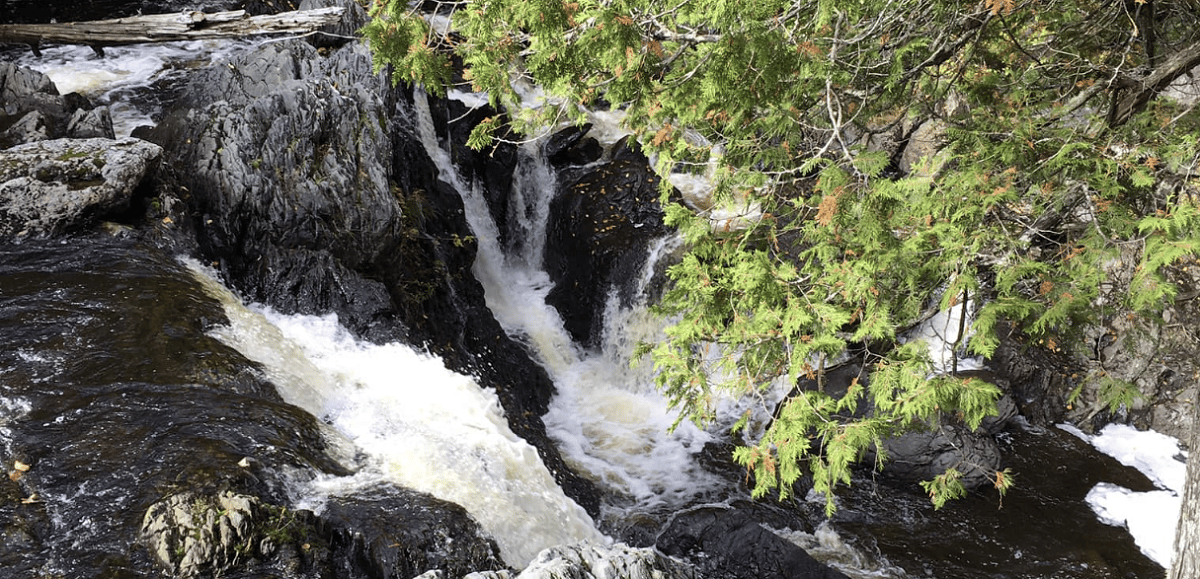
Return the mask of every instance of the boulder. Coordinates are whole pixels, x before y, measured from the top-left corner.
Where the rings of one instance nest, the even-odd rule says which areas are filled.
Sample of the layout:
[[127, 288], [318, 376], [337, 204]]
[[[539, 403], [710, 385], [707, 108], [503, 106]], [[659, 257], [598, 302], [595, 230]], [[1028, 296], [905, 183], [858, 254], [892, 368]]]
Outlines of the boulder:
[[24, 143], [61, 138], [87, 138], [100, 137], [112, 139], [114, 135], [110, 113], [107, 106], [95, 107], [87, 98], [77, 94], [61, 95], [49, 77], [39, 72], [0, 60], [0, 149]]
[[800, 547], [762, 526], [744, 511], [715, 506], [698, 508], [678, 514], [657, 540], [656, 547], [666, 555], [693, 561], [701, 577], [720, 577], [724, 579], [848, 579], [845, 575], [816, 560]]
[[968, 489], [979, 488], [994, 481], [996, 471], [1001, 470], [1002, 455], [999, 446], [991, 435], [983, 431], [970, 431], [963, 425], [943, 425], [930, 431], [911, 432], [885, 440], [887, 459], [883, 473], [889, 477], [906, 482], [929, 481], [952, 467], [962, 474], [961, 483]]
[[[977, 430], [972, 430], [953, 416], [943, 412], [939, 423], [926, 430], [918, 430], [883, 439], [883, 444], [887, 459], [884, 463], [882, 473], [887, 478], [907, 483], [931, 480], [952, 467], [962, 474], [961, 482], [968, 489], [978, 488], [994, 482], [994, 472], [1002, 469], [1002, 453], [994, 435], [1005, 429], [1018, 412], [1017, 405], [1009, 393], [1009, 381], [988, 371], [961, 371], [957, 376], [961, 378], [973, 377], [998, 385], [1005, 393], [997, 400], [997, 414], [984, 419]], [[854, 379], [865, 385], [869, 384], [870, 376], [859, 362], [849, 361], [827, 369], [825, 379], [825, 390], [834, 397], [844, 395]], [[869, 416], [875, 407], [867, 396], [859, 403], [855, 416]], [[873, 446], [864, 453], [861, 464], [872, 465], [877, 457]], [[802, 379], [798, 386], [803, 389], [816, 389], [816, 380]]]
[[419, 492], [382, 485], [375, 488], [357, 492], [353, 496], [331, 498], [319, 516], [318, 528], [334, 548], [333, 556], [335, 577], [412, 577], [433, 570], [451, 577], [461, 577], [472, 572], [506, 570], [496, 545], [462, 507]]
[[103, 217], [125, 209], [144, 178], [156, 167], [162, 152], [159, 146], [143, 141], [129, 138], [118, 140], [96, 138], [92, 139], [60, 139], [23, 144], [0, 152], [0, 238], [21, 235], [53, 235], [88, 226]]

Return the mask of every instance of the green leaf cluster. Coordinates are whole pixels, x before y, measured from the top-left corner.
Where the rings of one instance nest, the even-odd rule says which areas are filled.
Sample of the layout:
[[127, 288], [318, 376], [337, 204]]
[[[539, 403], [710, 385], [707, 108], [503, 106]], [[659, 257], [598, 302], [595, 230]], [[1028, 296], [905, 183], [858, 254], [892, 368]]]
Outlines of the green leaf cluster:
[[[1076, 330], [1122, 306], [1153, 317], [1179, 295], [1176, 284], [1199, 250], [1196, 166], [1200, 155], [1200, 112], [1162, 97], [1163, 88], [1200, 62], [1200, 13], [1186, 0], [1127, 3], [1092, 0], [966, 3], [948, 0], [692, 0], [491, 0], [454, 3], [450, 30], [436, 35], [425, 16], [394, 0], [375, 0], [366, 29], [378, 67], [391, 67], [393, 78], [441, 91], [451, 83], [450, 60], [461, 61], [463, 81], [506, 112], [480, 125], [470, 144], [483, 147], [504, 125], [524, 133], [564, 120], [583, 122], [591, 109], [614, 108], [662, 176], [682, 171], [711, 177], [712, 202], [694, 207], [674, 200], [669, 179], [662, 179], [665, 214], [687, 242], [687, 253], [669, 270], [671, 284], [655, 309], [671, 322], [664, 341], [639, 348], [655, 361], [659, 386], [683, 418], [706, 424], [722, 396], [744, 396], [811, 378], [816, 388], [796, 388], [777, 409], [767, 433], [734, 455], [754, 476], [754, 493], [787, 496], [805, 475], [828, 496], [850, 480], [851, 466], [888, 436], [951, 418], [974, 428], [993, 409], [1000, 389], [934, 367], [918, 343], [904, 343], [903, 334], [938, 310], [971, 303], [970, 338], [955, 351], [990, 357], [1010, 327], [1050, 349], [1070, 347]], [[872, 372], [868, 387], [826, 390], [824, 371], [848, 352], [865, 361]], [[958, 474], [949, 472], [926, 485], [936, 504], [963, 492]], [[543, 91], [542, 107], [522, 107], [522, 87], [531, 83]], [[1131, 282], [1114, 282], [1113, 270], [1135, 267]], [[998, 488], [1008, 488], [1012, 476], [997, 472]], [[721, 211], [745, 215], [738, 219], [720, 219]]]

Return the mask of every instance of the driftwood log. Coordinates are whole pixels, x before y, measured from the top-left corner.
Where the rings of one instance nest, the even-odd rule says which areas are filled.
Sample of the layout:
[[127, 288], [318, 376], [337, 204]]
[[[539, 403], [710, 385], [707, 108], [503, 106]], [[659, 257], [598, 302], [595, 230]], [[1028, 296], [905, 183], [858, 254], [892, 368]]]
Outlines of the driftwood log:
[[0, 24], [0, 43], [21, 43], [30, 45], [36, 49], [41, 44], [81, 44], [97, 47], [156, 42], [194, 40], [253, 35], [309, 32], [319, 27], [336, 23], [345, 8], [339, 7], [287, 12], [273, 15], [249, 16], [243, 10], [208, 13], [197, 11], [186, 11], [179, 13], [137, 16], [95, 21], [42, 24]]

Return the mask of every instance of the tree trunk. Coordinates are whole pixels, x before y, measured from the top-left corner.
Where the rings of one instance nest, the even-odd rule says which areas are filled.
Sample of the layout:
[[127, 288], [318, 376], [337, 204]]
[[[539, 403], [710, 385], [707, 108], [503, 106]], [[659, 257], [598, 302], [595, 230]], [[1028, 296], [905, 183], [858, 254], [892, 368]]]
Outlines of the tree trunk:
[[79, 44], [102, 46], [268, 34], [309, 32], [319, 27], [336, 23], [345, 8], [333, 7], [260, 16], [247, 16], [245, 11], [218, 12], [209, 14], [197, 11], [185, 11], [181, 13], [137, 16], [107, 20], [50, 24], [12, 24], [0, 25], [0, 43], [23, 43], [35, 46], [44, 43]]
[[1200, 576], [1200, 455], [1200, 400], [1194, 402], [1193, 421], [1188, 442], [1189, 450], [1187, 466], [1187, 474], [1181, 509], [1176, 531], [1174, 550], [1174, 559], [1167, 579], [1194, 579]]

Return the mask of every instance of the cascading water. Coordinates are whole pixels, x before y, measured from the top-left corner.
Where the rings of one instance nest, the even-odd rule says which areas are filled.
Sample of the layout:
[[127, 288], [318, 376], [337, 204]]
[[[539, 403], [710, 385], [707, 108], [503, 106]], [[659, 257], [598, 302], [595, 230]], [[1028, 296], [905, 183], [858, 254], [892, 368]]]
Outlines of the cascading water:
[[223, 305], [231, 324], [213, 334], [261, 365], [284, 399], [321, 418], [366, 456], [356, 475], [345, 477], [322, 477], [294, 488], [298, 506], [320, 511], [324, 499], [331, 495], [350, 495], [380, 482], [390, 482], [463, 505], [497, 542], [507, 563], [521, 569], [546, 547], [579, 541], [608, 542], [594, 527], [588, 515], [562, 492], [534, 449], [510, 430], [494, 393], [479, 386], [472, 378], [448, 370], [440, 360], [398, 343], [376, 345], [358, 341], [337, 323], [336, 315], [316, 316], [283, 315], [261, 307], [249, 309], [201, 268], [190, 264], [205, 286]]
[[[517, 210], [513, 220], [524, 230], [514, 237], [527, 236], [507, 255], [499, 245], [500, 234], [477, 184], [464, 182], [436, 135], [425, 95], [417, 90], [415, 102], [418, 130], [427, 152], [437, 165], [440, 177], [461, 193], [469, 222], [480, 244], [473, 272], [485, 288], [487, 305], [508, 333], [529, 346], [555, 381], [557, 392], [545, 420], [549, 434], [556, 439], [568, 462], [600, 483], [624, 504], [619, 508], [614, 498], [605, 507], [605, 518], [614, 521], [639, 511], [659, 510], [663, 514], [689, 503], [718, 500], [726, 484], [700, 467], [695, 457], [711, 436], [687, 422], [670, 433], [674, 417], [655, 390], [648, 369], [630, 369], [628, 356], [632, 343], [659, 330], [661, 326], [640, 308], [621, 311], [614, 301], [606, 317], [605, 347], [597, 351], [585, 351], [572, 341], [558, 312], [545, 302], [552, 283], [541, 267], [547, 217], [555, 188], [554, 177], [540, 151], [540, 140], [521, 146], [512, 209]], [[653, 257], [646, 266], [654, 268]], [[665, 239], [658, 249], [666, 249]]]
[[[575, 541], [601, 545], [610, 542], [554, 483], [530, 446], [509, 431], [493, 394], [429, 357], [400, 344], [372, 345], [352, 339], [331, 316], [284, 316], [260, 307], [247, 309], [218, 287], [230, 326], [213, 333], [259, 363], [282, 397], [328, 423], [310, 426], [310, 416], [255, 392], [240, 392], [244, 378], [210, 362], [224, 346], [212, 340], [183, 344], [178, 329], [189, 321], [185, 305], [204, 301], [172, 284], [185, 276], [168, 263], [164, 274], [120, 276], [85, 294], [71, 292], [146, 259], [140, 254], [104, 261], [122, 248], [108, 248], [76, 260], [87, 273], [46, 274], [70, 261], [54, 243], [53, 258], [22, 260], [6, 253], [0, 295], [9, 351], [0, 355], [0, 452], [34, 464], [23, 480], [39, 484], [35, 505], [45, 513], [45, 546], [19, 555], [20, 563], [45, 575], [72, 576], [74, 569], [140, 568], [118, 557], [140, 524], [142, 498], [127, 491], [138, 480], [155, 501], [188, 463], [241, 472], [236, 461], [250, 453], [266, 457], [276, 444], [257, 426], [270, 419], [289, 435], [297, 424], [323, 431], [322, 450], [358, 472], [352, 476], [323, 475], [292, 485], [296, 506], [320, 509], [323, 501], [384, 481], [426, 491], [464, 505], [498, 541], [509, 563], [520, 568], [544, 547]], [[712, 437], [688, 424], [668, 435], [674, 417], [654, 389], [648, 367], [629, 368], [627, 356], [632, 342], [654, 338], [659, 327], [643, 310], [610, 300], [600, 349], [583, 351], [567, 335], [557, 312], [544, 303], [551, 282], [539, 265], [553, 177], [534, 142], [522, 147], [512, 222], [521, 224], [520, 240], [505, 249], [475, 183], [464, 183], [434, 132], [423, 96], [418, 97], [415, 111], [424, 145], [443, 179], [461, 193], [480, 248], [474, 273], [486, 287], [488, 304], [508, 332], [528, 345], [554, 377], [558, 392], [544, 421], [573, 467], [598, 481], [608, 494], [600, 525], [607, 530], [624, 518], [650, 512], [657, 520], [676, 509], [737, 495], [736, 481], [723, 481], [697, 465], [697, 452]], [[1023, 461], [1016, 464], [1020, 485], [997, 510], [993, 496], [971, 498], [935, 515], [919, 493], [894, 492], [865, 479], [847, 492], [838, 518], [808, 534], [779, 530], [814, 552], [828, 549], [833, 560], [853, 552], [832, 529], [888, 549], [890, 559], [913, 573], [936, 577], [1095, 577], [1105, 559], [1134, 560], [1122, 549], [1123, 530], [1087, 526], [1092, 513], [1070, 511], [1105, 473], [1094, 458], [1064, 468], [1062, 456], [1086, 457], [1085, 451], [1036, 432], [1016, 435], [1007, 447]], [[848, 558], [845, 565], [871, 568], [854, 576], [904, 577], [906, 572]], [[211, 447], [173, 442], [180, 431], [204, 433]], [[73, 61], [88, 70], [111, 64], [110, 60], [93, 60], [83, 47]], [[190, 375], [169, 364], [184, 357], [205, 368]], [[195, 386], [211, 375], [231, 378], [211, 392]], [[1077, 498], [1061, 492], [1086, 474], [1089, 482]], [[669, 238], [651, 250], [650, 264], [672, 250]], [[953, 320], [936, 324], [945, 338], [958, 326]], [[38, 329], [36, 337], [14, 346], [29, 326]], [[0, 520], [22, 507], [0, 503]], [[1134, 562], [1119, 567], [1138, 571], [1153, 567]], [[109, 442], [120, 435], [133, 441], [123, 447]], [[269, 404], [275, 414], [265, 419], [257, 410]], [[29, 240], [13, 252], [35, 251]], [[178, 384], [159, 383], [178, 374]], [[82, 73], [61, 72], [62, 80]]]

